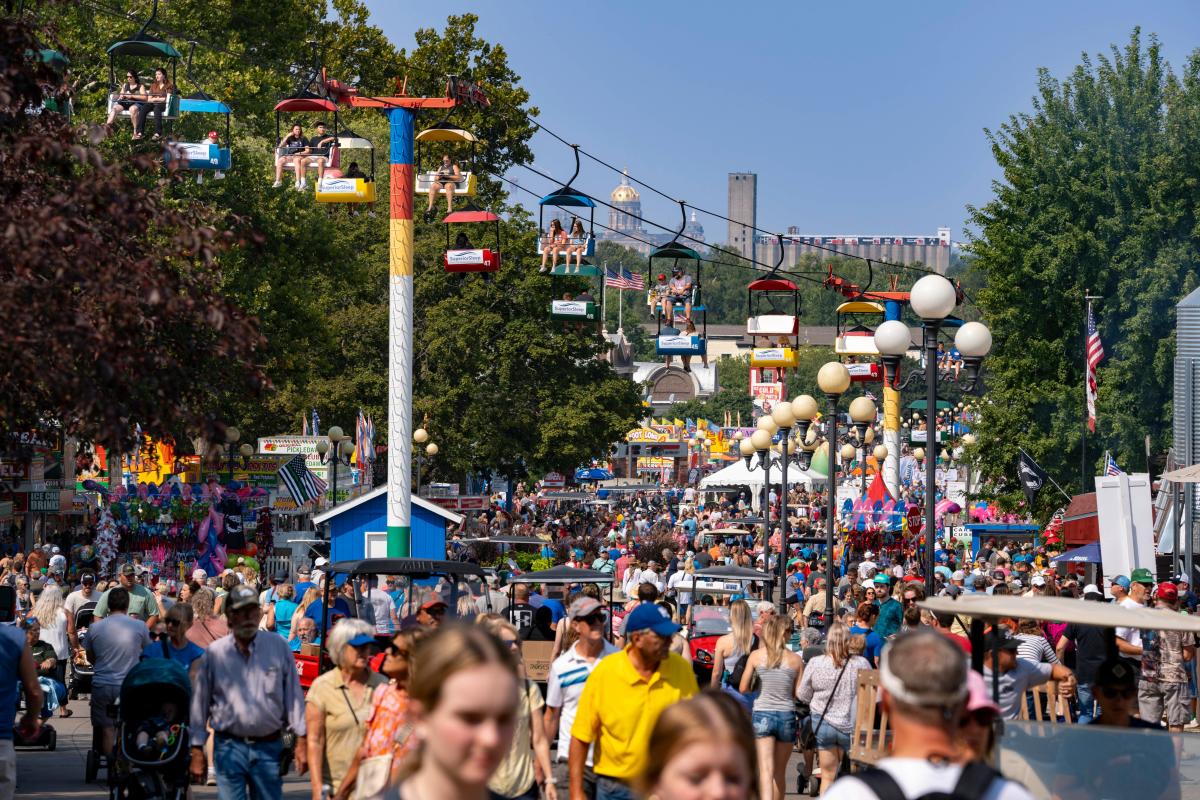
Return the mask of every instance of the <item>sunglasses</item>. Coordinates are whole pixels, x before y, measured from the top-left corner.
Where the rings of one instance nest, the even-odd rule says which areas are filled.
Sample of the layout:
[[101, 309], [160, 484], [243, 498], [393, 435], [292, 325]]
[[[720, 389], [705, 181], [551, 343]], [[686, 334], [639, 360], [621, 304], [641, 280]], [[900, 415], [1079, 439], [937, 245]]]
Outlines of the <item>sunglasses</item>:
[[1136, 693], [1136, 688], [1130, 687], [1122, 689], [1118, 689], [1110, 687], [1097, 687], [1096, 690], [1099, 694], [1107, 699], [1114, 699], [1118, 697], [1125, 699], [1130, 699], [1134, 697]]
[[445, 606], [435, 606], [428, 609], [423, 609], [426, 613], [432, 616], [444, 616], [447, 610]]
[[519, 650], [521, 646], [519, 639], [505, 639], [504, 642], [510, 649], [515, 650]]
[[409, 650], [400, 647], [394, 644], [389, 644], [386, 650], [387, 654], [396, 657], [402, 657], [407, 658], [409, 655]]
[[577, 620], [585, 623], [592, 627], [603, 623], [605, 618], [603, 613], [599, 612], [595, 612], [595, 613], [582, 617], [577, 618]]
[[181, 621], [176, 619], [165, 619], [165, 626], [177, 626], [181, 624]]

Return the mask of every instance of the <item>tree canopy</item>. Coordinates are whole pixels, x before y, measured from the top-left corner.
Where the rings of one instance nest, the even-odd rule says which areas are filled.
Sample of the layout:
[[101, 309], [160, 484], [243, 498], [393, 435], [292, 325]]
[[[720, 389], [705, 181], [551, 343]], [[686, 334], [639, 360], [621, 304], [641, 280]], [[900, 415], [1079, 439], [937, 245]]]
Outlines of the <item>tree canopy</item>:
[[[1094, 58], [1085, 56], [1069, 76], [1060, 80], [1041, 70], [1031, 111], [1013, 115], [987, 138], [1004, 177], [994, 184], [992, 200], [969, 211], [978, 233], [971, 245], [976, 269], [986, 282], [976, 298], [994, 334], [995, 346], [985, 365], [989, 401], [982, 404], [982, 434], [976, 450], [985, 474], [1000, 492], [1018, 496], [1015, 467], [1019, 447], [1025, 447], [1062, 486], [1089, 491], [1101, 453], [1108, 448], [1126, 469], [1145, 469], [1144, 435], [1160, 453], [1169, 444], [1176, 303], [1197, 285], [1196, 264], [1200, 174], [1200, 52], [1192, 54], [1178, 76], [1164, 60], [1158, 42], [1134, 31], [1126, 45]], [[1081, 434], [1084, 418], [1084, 294], [1096, 295], [1095, 314], [1107, 358], [1099, 367], [1098, 430], [1088, 440], [1087, 480], [1080, 482]]]
[[[340, 124], [376, 144], [377, 206], [318, 206], [309, 194], [271, 187], [276, 101], [299, 90], [315, 66], [305, 42], [315, 41], [318, 60], [329, 76], [371, 95], [442, 95], [450, 74], [482, 85], [492, 104], [486, 109], [456, 108], [451, 120], [479, 137], [474, 167], [480, 184], [476, 203], [500, 213], [505, 267], [488, 283], [478, 276], [446, 275], [441, 264], [446, 235], [440, 222], [416, 222], [414, 407], [418, 422], [426, 413], [440, 449], [432, 474], [459, 479], [467, 470], [567, 469], [604, 452], [640, 414], [639, 389], [596, 359], [602, 340], [548, 320], [550, 293], [565, 289], [533, 268], [533, 224], [522, 210], [509, 206], [498, 175], [533, 156], [528, 146], [537, 112], [501, 46], [475, 35], [475, 15], [451, 16], [442, 30], [419, 29], [412, 51], [396, 48], [370, 20], [365, 5], [357, 0], [310, 3], [294, 0], [255, 5], [223, 0], [180, 0], [163, 5], [149, 30], [186, 53], [188, 41], [198, 41], [189, 78], [181, 64], [178, 80], [185, 95], [199, 88], [232, 106], [233, 167], [224, 179], [194, 183], [188, 174], [151, 170], [162, 151], [156, 143], [130, 140], [128, 123], [118, 123], [109, 136], [95, 125], [104, 119], [108, 77], [106, 46], [138, 30], [146, 3], [47, 3], [39, 18], [73, 63], [77, 137], [91, 136], [108, 169], [145, 184], [161, 185], [165, 206], [224, 230], [254, 232], [211, 256], [215, 287], [229, 307], [254, 319], [262, 338], [243, 337], [255, 347], [255, 365], [274, 388], [263, 396], [248, 394], [228, 370], [184, 370], [170, 376], [182, 391], [203, 387], [207, 413], [251, 437], [299, 430], [301, 417], [315, 406], [324, 422], [350, 428], [359, 407], [374, 415], [386, 444], [388, 183], [386, 119], [376, 111], [341, 109]], [[184, 114], [172, 128], [177, 138], [194, 141], [224, 124], [210, 115]], [[185, 421], [134, 417], [147, 432], [186, 438], [204, 433]], [[136, 58], [117, 64], [148, 74], [159, 62]], [[343, 152], [369, 170], [369, 151]], [[438, 123], [445, 114], [422, 113], [417, 127]], [[309, 129], [320, 115], [289, 116]]]

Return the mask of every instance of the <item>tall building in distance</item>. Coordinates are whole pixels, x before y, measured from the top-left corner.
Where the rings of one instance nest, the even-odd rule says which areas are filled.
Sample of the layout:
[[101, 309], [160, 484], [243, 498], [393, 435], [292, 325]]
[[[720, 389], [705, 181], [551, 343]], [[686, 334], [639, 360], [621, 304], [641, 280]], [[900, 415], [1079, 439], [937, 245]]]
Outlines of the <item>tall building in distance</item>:
[[757, 175], [753, 173], [728, 173], [728, 180], [728, 235], [725, 243], [728, 248], [749, 259], [754, 248], [754, 229], [757, 224]]
[[[802, 255], [813, 254], [823, 259], [832, 259], [841, 256], [865, 258], [895, 264], [908, 264], [919, 263], [944, 275], [950, 265], [953, 248], [950, 227], [939, 227], [933, 236], [920, 236], [887, 234], [857, 235], [844, 234], [828, 235], [801, 235], [797, 226], [789, 227], [784, 239], [783, 268], [795, 267]], [[779, 242], [775, 237], [760, 235], [757, 244], [757, 260], [762, 263], [775, 265], [779, 256]]]

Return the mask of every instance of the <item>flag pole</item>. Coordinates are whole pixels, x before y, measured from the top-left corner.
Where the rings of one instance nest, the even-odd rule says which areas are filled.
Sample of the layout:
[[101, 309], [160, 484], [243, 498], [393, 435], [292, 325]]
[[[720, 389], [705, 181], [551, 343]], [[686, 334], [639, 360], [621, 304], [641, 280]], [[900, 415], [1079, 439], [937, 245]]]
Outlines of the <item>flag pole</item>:
[[601, 315], [602, 321], [602, 333], [607, 333], [607, 323], [606, 306], [608, 282], [607, 279], [607, 261], [603, 262], [604, 277], [601, 282], [602, 292], [602, 311]]
[[[618, 287], [618, 331], [623, 334], [623, 287]], [[623, 272], [623, 265], [618, 264], [616, 269]]]
[[1088, 356], [1089, 341], [1088, 328], [1088, 322], [1091, 312], [1091, 297], [1085, 289], [1085, 314], [1083, 327], [1084, 395], [1084, 411], [1081, 432], [1081, 460], [1080, 464], [1081, 492], [1085, 494], [1087, 490], [1086, 477], [1088, 420], [1090, 416], [1088, 406], [1090, 395], [1089, 381], [1090, 371]]

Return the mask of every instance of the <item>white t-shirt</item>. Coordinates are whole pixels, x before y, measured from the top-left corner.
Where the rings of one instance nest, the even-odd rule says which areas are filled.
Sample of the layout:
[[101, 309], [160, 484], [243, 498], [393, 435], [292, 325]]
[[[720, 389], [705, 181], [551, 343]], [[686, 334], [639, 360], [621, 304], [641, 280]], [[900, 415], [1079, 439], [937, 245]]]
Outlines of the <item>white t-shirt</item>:
[[[590, 663], [577, 653], [577, 645], [570, 648], [552, 662], [547, 689], [546, 706], [562, 709], [558, 729], [557, 759], [565, 762], [570, 747], [571, 731], [586, 680], [602, 658], [619, 651], [617, 647], [604, 640], [602, 651], [596, 660]], [[587, 765], [592, 766], [593, 743], [588, 752]]]
[[690, 605], [692, 602], [692, 591], [684, 591], [685, 587], [689, 589], [694, 588], [694, 579], [693, 575], [681, 570], [672, 574], [668, 580], [667, 585], [667, 591], [668, 595], [672, 591], [676, 592], [675, 598], [678, 605]]
[[[1115, 630], [1116, 637], [1124, 640], [1132, 645], [1142, 647], [1142, 637], [1141, 630], [1136, 628], [1117, 627]], [[1131, 598], [1127, 596], [1120, 602], [1120, 606], [1126, 608], [1140, 609], [1144, 607], [1143, 604], [1138, 603]], [[1130, 655], [1122, 654], [1122, 657], [1140, 661], [1142, 657], [1141, 654], [1135, 655]]]
[[[886, 772], [895, 780], [906, 797], [917, 797], [932, 792], [952, 792], [961, 774], [962, 766], [955, 764], [936, 764], [924, 759], [906, 758], [884, 758], [876, 763], [875, 767]], [[845, 775], [837, 780], [824, 796], [826, 800], [877, 800], [876, 794], [857, 778], [851, 775]], [[1033, 800], [1033, 795], [1018, 783], [1004, 779], [994, 781], [982, 800]]]
[[392, 613], [393, 603], [392, 598], [383, 590], [377, 587], [369, 590], [365, 597], [372, 605], [375, 618], [376, 633], [392, 633]]
[[100, 593], [93, 590], [90, 597], [85, 596], [82, 590], [76, 590], [67, 595], [64, 601], [64, 608], [74, 621], [75, 615], [82, 606], [89, 602], [99, 602]]
[[879, 569], [874, 561], [864, 560], [858, 565], [858, 575], [861, 580], [866, 580], [871, 577], [870, 572]]

